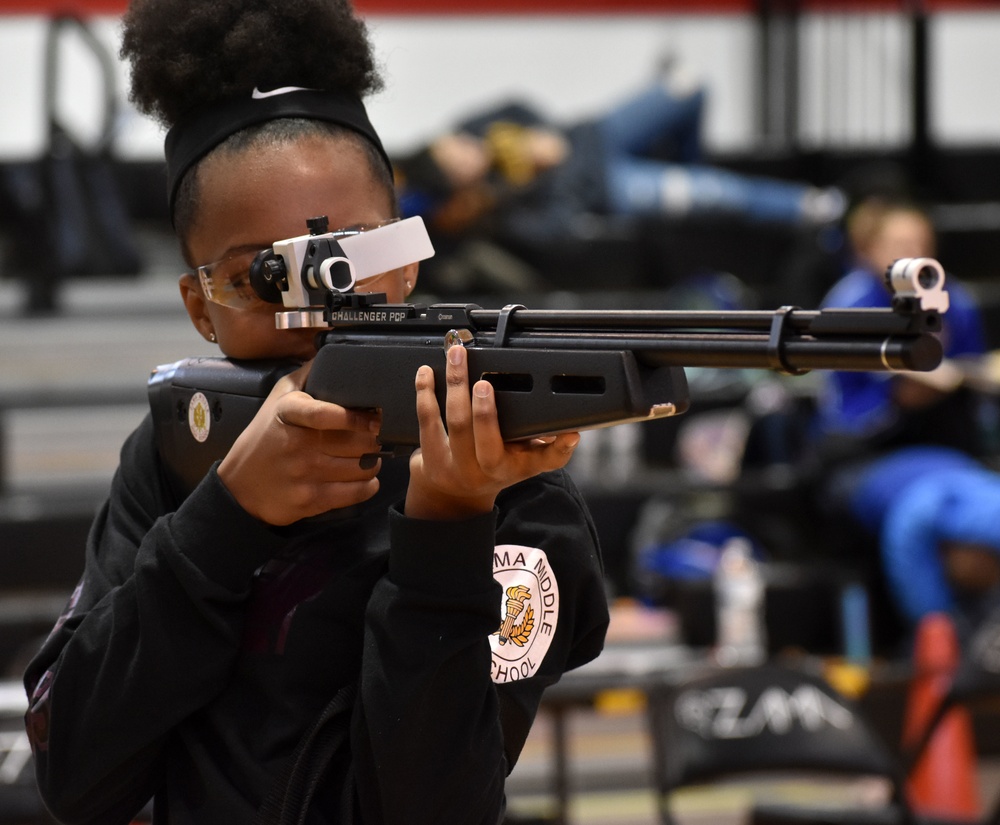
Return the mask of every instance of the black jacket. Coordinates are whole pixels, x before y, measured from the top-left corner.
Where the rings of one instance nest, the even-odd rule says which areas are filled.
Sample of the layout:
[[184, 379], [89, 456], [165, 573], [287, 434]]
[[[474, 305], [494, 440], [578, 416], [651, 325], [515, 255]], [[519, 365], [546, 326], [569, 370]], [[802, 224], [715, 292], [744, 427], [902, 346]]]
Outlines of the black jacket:
[[393, 505], [405, 491], [406, 460], [388, 461], [379, 496], [349, 515], [272, 529], [238, 507], [213, 470], [179, 507], [170, 497], [148, 417], [124, 445], [109, 499], [97, 517], [88, 540], [84, 573], [68, 607], [24, 677], [31, 703], [27, 717], [42, 795], [55, 814], [70, 823], [126, 823], [151, 797], [159, 823], [250, 823], [281, 768], [328, 701], [344, 686], [355, 686], [348, 746], [338, 749], [317, 793], [309, 822], [334, 822], [346, 788], [360, 823], [495, 824], [502, 814], [504, 781], [520, 752], [545, 687], [601, 652], [608, 617], [596, 534], [584, 503], [564, 472], [534, 478], [502, 493], [494, 513], [459, 523], [409, 520]]

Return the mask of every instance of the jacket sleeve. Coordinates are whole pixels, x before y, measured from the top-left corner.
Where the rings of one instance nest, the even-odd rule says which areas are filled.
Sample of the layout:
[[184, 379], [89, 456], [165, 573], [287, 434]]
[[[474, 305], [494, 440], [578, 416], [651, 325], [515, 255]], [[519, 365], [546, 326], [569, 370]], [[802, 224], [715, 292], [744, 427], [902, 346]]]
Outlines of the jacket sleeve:
[[243, 511], [230, 496], [213, 471], [174, 513], [160, 474], [149, 418], [125, 443], [109, 497], [93, 524], [87, 543], [83, 575], [66, 610], [24, 675], [29, 702], [26, 724], [32, 744], [39, 787], [47, 806], [67, 823], [125, 823], [151, 797], [157, 786], [163, 748], [170, 729], [210, 700], [226, 682], [239, 649], [243, 609], [254, 572], [278, 545], [278, 537]]
[[[462, 522], [420, 522], [392, 513], [389, 573], [375, 588], [366, 619], [363, 669], [352, 732], [359, 820], [367, 825], [404, 823], [414, 825], [448, 822], [457, 825], [495, 825], [504, 810], [504, 782], [520, 752], [545, 687], [601, 651], [608, 618], [602, 571], [594, 529], [583, 503], [562, 473], [533, 479], [506, 492], [494, 514]], [[499, 656], [502, 634], [515, 653]], [[505, 626], [510, 600], [515, 617]]]

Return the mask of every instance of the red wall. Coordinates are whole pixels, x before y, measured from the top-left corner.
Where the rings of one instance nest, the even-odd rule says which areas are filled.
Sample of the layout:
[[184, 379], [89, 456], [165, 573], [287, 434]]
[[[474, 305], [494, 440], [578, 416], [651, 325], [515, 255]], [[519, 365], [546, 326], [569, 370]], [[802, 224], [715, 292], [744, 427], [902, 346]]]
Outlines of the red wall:
[[[687, 11], [691, 12], [746, 11], [754, 8], [754, 0], [356, 0], [355, 7], [362, 14], [495, 14], [668, 12]], [[0, 13], [41, 13], [66, 9], [104, 14], [118, 14], [126, 8], [128, 0], [0, 0]]]
[[[363, 14], [536, 14], [559, 13], [672, 13], [687, 12], [698, 13], [753, 12], [758, 6], [757, 0], [355, 0], [356, 9]], [[127, 7], [127, 0], [0, 0], [0, 14], [35, 14], [66, 10], [97, 14], [119, 14]], [[785, 0], [789, 7], [799, 6], [811, 9], [849, 10], [853, 11], [899, 9], [910, 6], [905, 0], [798, 0]], [[1000, 0], [925, 0], [925, 7], [932, 10], [1000, 8]]]
[[529, 14], [552, 13], [610, 13], [619, 14], [639, 12], [646, 13], [687, 11], [691, 12], [748, 11], [754, 7], [754, 0], [416, 0], [356, 0], [355, 7], [363, 13], [382, 14], [408, 14], [431, 13], [466, 14]]

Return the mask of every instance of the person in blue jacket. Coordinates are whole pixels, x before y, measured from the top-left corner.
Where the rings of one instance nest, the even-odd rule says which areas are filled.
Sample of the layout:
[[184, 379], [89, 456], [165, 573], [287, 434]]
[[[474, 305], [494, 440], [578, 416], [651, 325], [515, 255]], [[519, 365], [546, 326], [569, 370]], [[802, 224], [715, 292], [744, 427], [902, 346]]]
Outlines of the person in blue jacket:
[[[831, 372], [827, 377], [820, 406], [820, 424], [824, 434], [858, 440], [866, 447], [919, 442], [946, 443], [968, 452], [977, 452], [981, 446], [975, 441], [977, 425], [957, 429], [958, 416], [972, 424], [977, 402], [961, 383], [960, 360], [979, 358], [987, 349], [981, 313], [970, 291], [959, 281], [949, 276], [946, 286], [951, 304], [943, 317], [942, 340], [946, 362], [935, 373], [902, 375], [886, 372]], [[847, 221], [848, 240], [855, 257], [853, 266], [822, 300], [825, 307], [890, 307], [892, 295], [885, 282], [885, 271], [892, 262], [901, 258], [936, 256], [936, 237], [930, 218], [922, 207], [910, 201], [870, 198], [852, 209]]]
[[[975, 361], [988, 351], [982, 319], [973, 295], [961, 282], [949, 276], [946, 286], [951, 304], [942, 319], [943, 364], [932, 373], [827, 372], [818, 406], [818, 435], [834, 467], [824, 493], [877, 542], [882, 571], [896, 610], [911, 630], [926, 613], [949, 611], [964, 629], [971, 629], [1000, 581], [1000, 476], [982, 462], [986, 451], [982, 398], [963, 382], [963, 364]], [[905, 199], [870, 197], [852, 209], [845, 224], [856, 263], [822, 301], [825, 307], [889, 307], [892, 297], [883, 277], [890, 264], [899, 258], [936, 256], [934, 224], [922, 206]]]

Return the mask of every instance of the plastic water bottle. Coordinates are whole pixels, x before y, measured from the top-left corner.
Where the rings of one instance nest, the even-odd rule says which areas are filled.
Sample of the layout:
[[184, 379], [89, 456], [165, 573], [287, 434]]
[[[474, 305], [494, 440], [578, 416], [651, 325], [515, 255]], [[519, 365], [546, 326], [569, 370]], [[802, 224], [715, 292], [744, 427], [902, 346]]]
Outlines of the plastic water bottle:
[[754, 559], [750, 542], [743, 538], [732, 538], [724, 545], [714, 575], [714, 590], [716, 610], [716, 661], [723, 666], [755, 666], [763, 663], [766, 658], [766, 643], [763, 617], [765, 586], [759, 563]]

